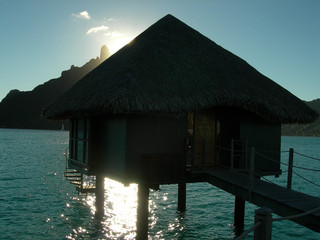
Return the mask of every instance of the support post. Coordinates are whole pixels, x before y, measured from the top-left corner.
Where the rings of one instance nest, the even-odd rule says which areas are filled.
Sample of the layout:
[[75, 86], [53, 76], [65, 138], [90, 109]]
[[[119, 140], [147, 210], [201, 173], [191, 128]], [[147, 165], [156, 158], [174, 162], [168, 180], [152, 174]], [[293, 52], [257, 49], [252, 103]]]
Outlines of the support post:
[[149, 188], [147, 185], [143, 184], [138, 184], [138, 196], [137, 215], [137, 235], [136, 239], [139, 240], [147, 240], [148, 238], [148, 217], [149, 211], [148, 207], [149, 199]]
[[271, 240], [272, 236], [272, 210], [268, 208], [261, 208], [256, 210], [255, 211], [255, 224], [260, 221], [261, 223], [254, 231], [254, 240]]
[[295, 149], [291, 148], [289, 150], [289, 157], [288, 168], [287, 183], [287, 189], [290, 189], [291, 191], [292, 183], [292, 176], [293, 164], [293, 160], [294, 150]]
[[234, 211], [234, 233], [235, 231], [236, 235], [240, 235], [243, 231], [244, 227], [245, 207], [245, 200], [242, 199], [242, 198], [235, 196]]
[[250, 162], [249, 179], [249, 198], [251, 201], [252, 197], [252, 194], [254, 182], [254, 169], [255, 153], [255, 149], [253, 148], [251, 148], [250, 157]]
[[231, 139], [231, 145], [230, 160], [230, 165], [231, 171], [234, 167], [234, 139]]
[[178, 209], [180, 212], [184, 212], [186, 209], [186, 184], [185, 182], [183, 183], [178, 183]]
[[96, 218], [101, 219], [103, 218], [104, 214], [104, 177], [101, 175], [97, 175], [96, 178], [96, 189], [95, 193], [96, 197], [96, 203], [95, 201], [96, 209], [95, 214]]

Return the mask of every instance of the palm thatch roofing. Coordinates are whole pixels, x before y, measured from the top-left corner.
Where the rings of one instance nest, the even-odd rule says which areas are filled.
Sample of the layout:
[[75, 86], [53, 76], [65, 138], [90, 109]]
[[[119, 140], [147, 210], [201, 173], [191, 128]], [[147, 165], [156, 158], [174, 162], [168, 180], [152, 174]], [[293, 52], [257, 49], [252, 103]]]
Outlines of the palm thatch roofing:
[[84, 77], [53, 104], [44, 109], [43, 116], [52, 119], [64, 119], [110, 113], [115, 114], [139, 114], [184, 113], [224, 106], [235, 106], [249, 111], [271, 122], [284, 123], [305, 123], [313, 121], [318, 115], [299, 99], [270, 79], [260, 73], [243, 60], [220, 46], [171, 15], [167, 15], [151, 26], [139, 35], [131, 42], [121, 49]]

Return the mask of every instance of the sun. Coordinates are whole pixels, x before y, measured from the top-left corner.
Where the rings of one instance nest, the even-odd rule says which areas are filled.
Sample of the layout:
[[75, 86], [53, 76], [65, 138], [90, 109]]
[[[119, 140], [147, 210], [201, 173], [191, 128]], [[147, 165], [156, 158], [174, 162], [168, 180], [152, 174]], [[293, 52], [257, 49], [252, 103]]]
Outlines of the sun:
[[134, 38], [135, 37], [125, 35], [121, 35], [121, 36], [114, 37], [109, 40], [107, 45], [109, 49], [111, 54], [113, 54], [126, 45], [131, 42]]

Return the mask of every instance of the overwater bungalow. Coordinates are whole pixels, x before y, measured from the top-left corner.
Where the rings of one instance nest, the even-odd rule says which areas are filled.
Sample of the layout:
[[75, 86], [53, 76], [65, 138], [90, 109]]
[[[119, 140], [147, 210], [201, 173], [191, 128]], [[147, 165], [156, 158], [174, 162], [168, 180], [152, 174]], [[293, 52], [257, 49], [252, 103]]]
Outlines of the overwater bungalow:
[[195, 181], [190, 172], [205, 168], [231, 167], [241, 169], [248, 169], [248, 149], [263, 149], [266, 156], [275, 161], [268, 161], [256, 155], [254, 168], [258, 176], [275, 175], [281, 174], [280, 163], [281, 123], [310, 123], [319, 116], [303, 102], [281, 86], [259, 72], [242, 59], [218, 45], [214, 42], [171, 15], [167, 15], [154, 24], [84, 77], [54, 103], [46, 108], [43, 113], [44, 117], [59, 120], [69, 119], [71, 123], [69, 167], [88, 175], [94, 175], [112, 178], [127, 184], [132, 183], [155, 188], [161, 184], [187, 183]]

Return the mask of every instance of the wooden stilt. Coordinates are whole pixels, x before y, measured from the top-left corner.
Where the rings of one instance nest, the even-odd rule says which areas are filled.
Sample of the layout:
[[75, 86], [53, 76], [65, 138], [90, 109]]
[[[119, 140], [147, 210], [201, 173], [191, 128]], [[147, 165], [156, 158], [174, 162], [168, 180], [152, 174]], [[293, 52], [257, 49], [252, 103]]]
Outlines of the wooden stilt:
[[242, 199], [236, 196], [235, 195], [234, 213], [234, 230], [236, 234], [236, 235], [240, 235], [243, 232], [244, 226], [245, 206], [245, 200]]
[[97, 175], [96, 178], [96, 193], [95, 191], [96, 199], [96, 203], [95, 201], [96, 209], [95, 215], [98, 219], [102, 219], [104, 215], [104, 177], [101, 175]]
[[186, 210], [186, 183], [179, 183], [178, 186], [178, 209], [181, 213], [182, 212]]
[[146, 185], [142, 184], [138, 184], [138, 197], [137, 216], [137, 235], [136, 239], [139, 240], [147, 240], [148, 238], [148, 217], [149, 211], [148, 207], [149, 195], [149, 187]]

